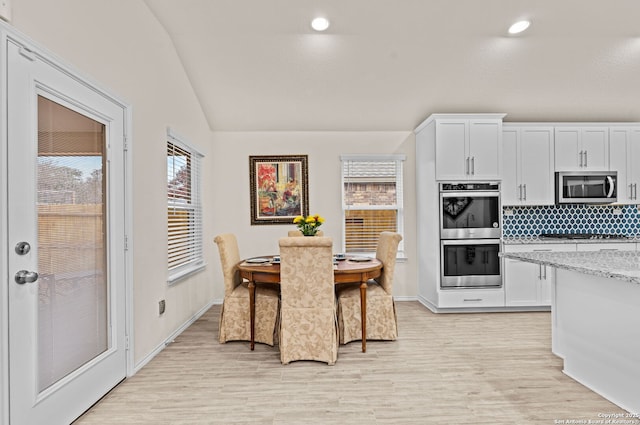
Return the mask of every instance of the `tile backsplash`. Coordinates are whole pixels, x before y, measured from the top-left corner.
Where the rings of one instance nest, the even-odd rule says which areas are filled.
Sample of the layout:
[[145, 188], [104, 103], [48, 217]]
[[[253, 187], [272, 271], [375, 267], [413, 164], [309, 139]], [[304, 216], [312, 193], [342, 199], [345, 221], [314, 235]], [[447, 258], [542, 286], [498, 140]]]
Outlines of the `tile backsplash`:
[[567, 205], [537, 206], [503, 206], [503, 237], [533, 236], [545, 233], [582, 233], [615, 234], [634, 236], [640, 235], [640, 212], [637, 205], [596, 205], [571, 204]]

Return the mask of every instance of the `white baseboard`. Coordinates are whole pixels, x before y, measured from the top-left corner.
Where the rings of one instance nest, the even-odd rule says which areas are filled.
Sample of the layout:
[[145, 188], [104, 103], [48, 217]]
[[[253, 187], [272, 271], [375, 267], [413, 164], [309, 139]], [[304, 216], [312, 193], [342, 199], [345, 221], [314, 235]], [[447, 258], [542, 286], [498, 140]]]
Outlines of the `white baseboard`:
[[134, 365], [133, 372], [129, 377], [133, 376], [147, 364], [177, 337], [214, 305], [222, 303], [222, 300], [215, 299], [208, 303], [184, 323], [162, 342], [136, 364]]
[[394, 299], [396, 301], [402, 302], [407, 301], [416, 301], [418, 300], [417, 297], [413, 296], [395, 296]]
[[418, 295], [418, 301], [424, 306], [432, 312], [435, 313], [439, 312], [438, 311], [437, 307], [432, 303], [424, 297], [420, 295]]

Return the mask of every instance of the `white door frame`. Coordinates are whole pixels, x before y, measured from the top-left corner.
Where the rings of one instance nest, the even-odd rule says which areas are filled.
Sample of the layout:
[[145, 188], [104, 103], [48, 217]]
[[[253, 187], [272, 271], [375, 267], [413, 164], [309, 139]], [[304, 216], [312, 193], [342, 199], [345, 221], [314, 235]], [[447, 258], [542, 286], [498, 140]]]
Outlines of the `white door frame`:
[[9, 353], [8, 282], [8, 204], [7, 181], [8, 177], [7, 156], [8, 143], [7, 130], [7, 76], [6, 72], [7, 54], [7, 43], [11, 40], [23, 46], [40, 59], [123, 108], [125, 112], [125, 151], [124, 155], [125, 207], [125, 279], [126, 315], [125, 319], [126, 345], [126, 374], [128, 378], [135, 373], [133, 353], [133, 259], [132, 223], [132, 145], [131, 141], [132, 127], [132, 107], [80, 73], [74, 68], [4, 22], [0, 21], [0, 192], [0, 389], [0, 425], [9, 425]]

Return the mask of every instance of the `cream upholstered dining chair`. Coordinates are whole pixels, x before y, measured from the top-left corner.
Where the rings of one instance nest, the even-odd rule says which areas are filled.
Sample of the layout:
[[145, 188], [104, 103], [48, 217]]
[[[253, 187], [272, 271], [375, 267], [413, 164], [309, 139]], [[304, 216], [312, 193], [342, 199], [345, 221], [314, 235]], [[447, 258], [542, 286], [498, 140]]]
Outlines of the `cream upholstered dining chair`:
[[[302, 232], [299, 230], [289, 230], [288, 232], [288, 236], [291, 237], [303, 236]], [[324, 232], [322, 230], [318, 230], [315, 236], [324, 236]]]
[[[225, 295], [220, 315], [219, 334], [219, 342], [224, 343], [228, 341], [239, 340], [250, 341], [250, 312], [248, 283], [242, 281], [236, 266], [240, 261], [240, 255], [237, 240], [234, 234], [228, 233], [216, 236], [214, 240], [218, 247], [225, 285]], [[277, 323], [279, 308], [279, 292], [277, 287], [262, 285], [256, 285], [255, 309], [255, 341], [273, 346], [276, 339]]]
[[280, 272], [281, 301], [279, 339], [281, 362], [287, 364], [296, 360], [312, 360], [325, 362], [332, 366], [337, 359], [338, 345], [332, 250], [332, 239], [327, 237], [285, 237], [279, 239], [281, 263]]
[[[393, 286], [396, 257], [399, 243], [402, 239], [401, 234], [390, 232], [381, 232], [376, 251], [376, 257], [384, 264], [381, 276], [375, 280], [368, 281], [366, 304], [366, 340], [396, 340], [398, 335], [396, 310], [393, 295]], [[359, 284], [347, 284], [337, 286], [339, 336], [341, 345], [352, 341], [362, 339], [360, 293]]]

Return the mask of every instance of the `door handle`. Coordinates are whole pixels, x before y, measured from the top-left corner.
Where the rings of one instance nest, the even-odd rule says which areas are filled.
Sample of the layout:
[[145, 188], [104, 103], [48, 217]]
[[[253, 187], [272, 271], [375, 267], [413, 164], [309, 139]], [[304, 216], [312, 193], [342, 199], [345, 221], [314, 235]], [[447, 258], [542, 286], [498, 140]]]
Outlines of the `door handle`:
[[15, 282], [19, 284], [31, 283], [35, 282], [38, 278], [39, 277], [37, 272], [32, 272], [25, 270], [21, 270], [16, 273], [15, 278]]

